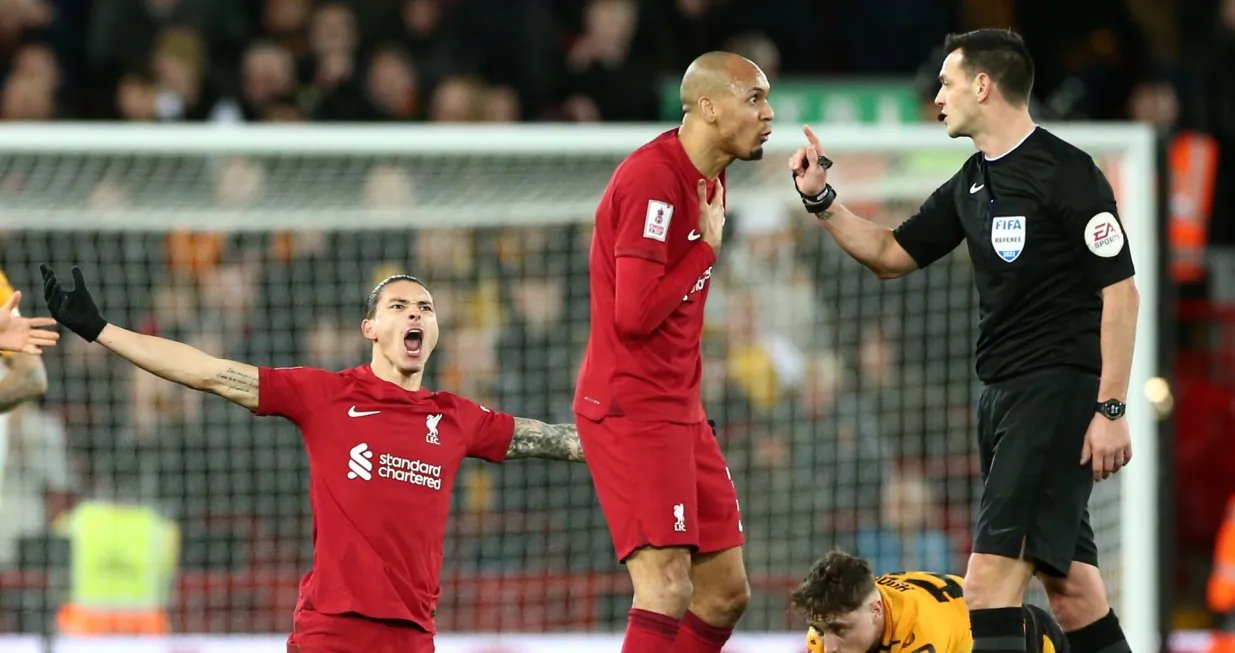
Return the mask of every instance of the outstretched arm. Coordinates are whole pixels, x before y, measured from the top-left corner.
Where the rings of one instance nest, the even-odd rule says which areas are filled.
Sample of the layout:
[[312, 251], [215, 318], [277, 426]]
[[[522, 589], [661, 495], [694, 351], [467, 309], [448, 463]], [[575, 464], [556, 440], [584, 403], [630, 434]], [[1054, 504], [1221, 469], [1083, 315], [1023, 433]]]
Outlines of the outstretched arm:
[[46, 392], [48, 385], [46, 370], [42, 360], [39, 356], [27, 354], [13, 354], [5, 359], [4, 363], [8, 368], [7, 374], [0, 381], [0, 413], [7, 413], [22, 403], [38, 398]]
[[820, 222], [841, 248], [853, 258], [876, 274], [881, 279], [892, 279], [904, 276], [917, 269], [917, 263], [895, 238], [893, 230], [858, 216], [839, 203], [835, 203], [818, 215]]
[[98, 342], [138, 367], [159, 377], [193, 389], [217, 395], [251, 410], [258, 408], [258, 371], [255, 366], [214, 357], [186, 344], [158, 337], [141, 334], [108, 323], [98, 335]]
[[140, 368], [162, 378], [196, 390], [215, 394], [251, 410], [258, 409], [258, 369], [253, 366], [214, 357], [188, 345], [163, 338], [136, 333], [108, 323], [101, 315], [87, 287], [81, 270], [74, 266], [71, 271], [74, 284], [73, 290], [64, 290], [51, 267], [40, 265], [44, 283], [44, 297], [55, 320], [89, 342], [98, 342]]
[[576, 426], [572, 424], [548, 424], [532, 419], [516, 417], [513, 437], [507, 455], [507, 459], [518, 459], [535, 458], [576, 462], [585, 462], [584, 454]]

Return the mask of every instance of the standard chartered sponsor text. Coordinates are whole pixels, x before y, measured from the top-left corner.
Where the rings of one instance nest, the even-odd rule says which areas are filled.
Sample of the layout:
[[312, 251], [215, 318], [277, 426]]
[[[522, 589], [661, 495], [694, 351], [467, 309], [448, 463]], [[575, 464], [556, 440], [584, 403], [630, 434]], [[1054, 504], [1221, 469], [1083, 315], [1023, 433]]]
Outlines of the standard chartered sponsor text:
[[420, 460], [411, 460], [387, 453], [380, 456], [378, 473], [379, 477], [430, 488], [434, 490], [441, 490], [441, 478], [442, 466], [428, 464]]

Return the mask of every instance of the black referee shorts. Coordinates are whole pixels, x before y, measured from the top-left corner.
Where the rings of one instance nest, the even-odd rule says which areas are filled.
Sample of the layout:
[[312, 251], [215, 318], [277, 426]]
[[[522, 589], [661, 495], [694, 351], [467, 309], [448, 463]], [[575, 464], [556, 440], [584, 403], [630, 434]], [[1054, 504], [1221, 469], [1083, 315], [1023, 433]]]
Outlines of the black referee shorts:
[[1098, 566], [1098, 554], [1087, 506], [1093, 486], [1091, 467], [1079, 464], [1086, 432], [1095, 414], [1099, 380], [1096, 376], [1066, 368], [1051, 368], [985, 386], [978, 401], [977, 414], [981, 475], [984, 484], [973, 552], [1019, 559], [1024, 544], [1025, 559], [1033, 562], [1039, 572], [1065, 578], [1072, 561]]
[[1025, 623], [1026, 645], [1026, 653], [1071, 653], [1070, 644], [1061, 627], [1049, 612], [1035, 605], [1023, 605]]

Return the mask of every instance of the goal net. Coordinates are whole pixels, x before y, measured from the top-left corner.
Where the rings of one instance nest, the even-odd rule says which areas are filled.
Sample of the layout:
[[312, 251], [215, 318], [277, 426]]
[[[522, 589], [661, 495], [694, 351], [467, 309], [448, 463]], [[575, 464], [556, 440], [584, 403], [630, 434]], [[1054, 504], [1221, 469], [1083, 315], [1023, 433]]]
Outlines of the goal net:
[[[522, 416], [568, 423], [576, 373], [588, 328], [587, 255], [594, 206], [615, 165], [629, 152], [670, 125], [613, 127], [6, 127], [0, 130], [0, 262], [11, 283], [26, 293], [22, 311], [45, 316], [37, 265], [82, 266], [104, 315], [112, 322], [254, 364], [342, 369], [368, 361], [368, 345], [358, 332], [364, 297], [377, 280], [396, 272], [425, 278], [438, 305], [443, 334], [427, 382]], [[963, 573], [979, 491], [972, 407], [978, 388], [973, 372], [977, 304], [965, 248], [905, 279], [881, 283], [840, 251], [797, 202], [784, 161], [798, 140], [787, 126], [769, 144], [765, 160], [731, 167], [729, 233], [711, 279], [703, 393], [740, 494], [753, 598], [743, 632], [787, 632], [803, 627], [790, 613], [786, 596], [813, 560], [835, 545], [871, 558], [880, 573], [909, 567]], [[200, 396], [139, 371], [69, 334], [44, 359], [51, 384], [44, 401], [8, 418], [4, 501], [0, 505], [0, 631], [50, 631], [71, 577], [62, 540], [47, 528], [54, 497], [104, 497], [154, 507], [181, 529], [179, 564], [169, 606], [176, 633], [286, 633], [300, 578], [311, 559], [306, 459], [292, 424], [257, 419], [217, 398]], [[438, 616], [443, 632], [602, 632], [622, 629], [630, 595], [584, 465], [519, 460], [502, 466], [467, 463], [457, 479]], [[1143, 295], [1129, 412], [1137, 461], [1113, 481], [1097, 485], [1091, 508], [1110, 592], [1137, 651], [1156, 646], [1155, 466], [1151, 410], [1140, 390], [1153, 374], [1155, 316], [1152, 140], [1146, 129], [1087, 125], [1054, 130], [1093, 154], [1117, 188]], [[960, 166], [972, 146], [924, 126], [818, 129], [836, 165], [831, 177], [847, 207], [893, 227]]]

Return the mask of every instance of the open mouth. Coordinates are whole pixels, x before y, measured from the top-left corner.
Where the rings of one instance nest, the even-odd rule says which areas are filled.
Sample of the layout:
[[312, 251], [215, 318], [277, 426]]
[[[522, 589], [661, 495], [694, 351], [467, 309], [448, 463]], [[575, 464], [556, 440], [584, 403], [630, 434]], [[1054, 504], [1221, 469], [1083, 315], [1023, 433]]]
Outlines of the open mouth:
[[410, 356], [418, 356], [422, 353], [423, 339], [423, 332], [417, 328], [412, 328], [405, 332], [404, 337], [405, 351]]
[[768, 141], [770, 137], [771, 132], [770, 130], [765, 132], [760, 135], [760, 141], [762, 142], [766, 142]]

